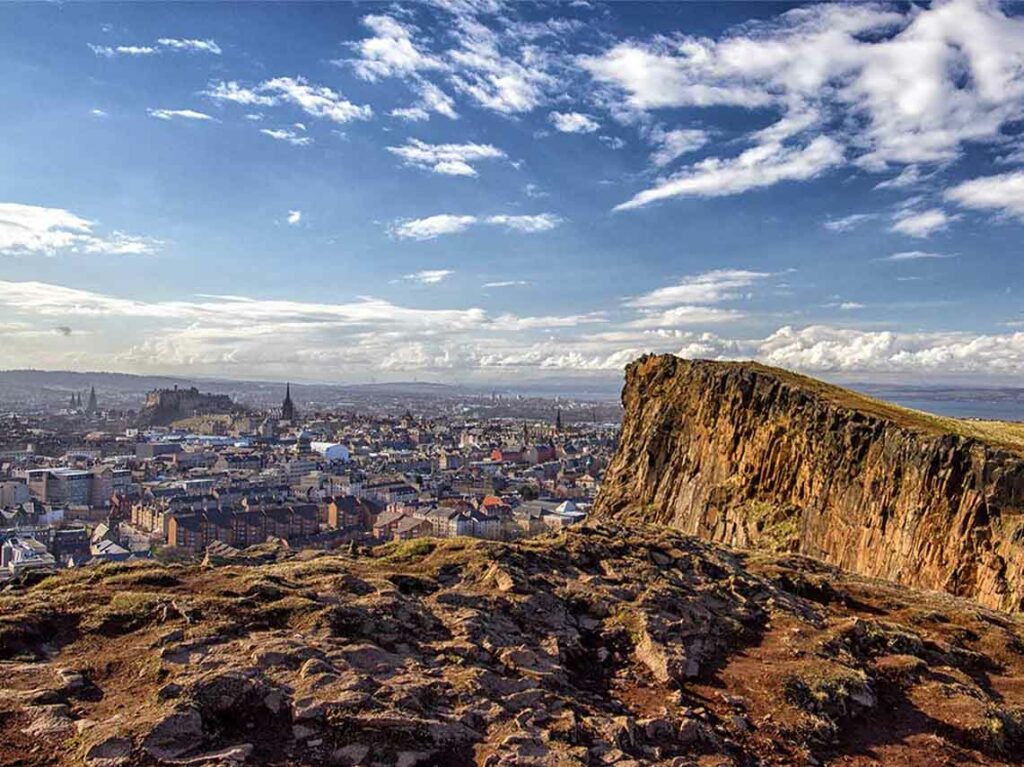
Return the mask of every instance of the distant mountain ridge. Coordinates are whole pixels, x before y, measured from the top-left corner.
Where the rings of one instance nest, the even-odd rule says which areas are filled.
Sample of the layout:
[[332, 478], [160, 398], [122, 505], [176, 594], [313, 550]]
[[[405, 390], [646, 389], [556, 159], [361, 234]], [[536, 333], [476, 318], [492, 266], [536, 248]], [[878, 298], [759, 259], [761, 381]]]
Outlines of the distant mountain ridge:
[[757, 364], [686, 360], [667, 355], [643, 357], [628, 367], [623, 395], [624, 423], [618, 451], [607, 472], [595, 510], [596, 516], [623, 521], [664, 524], [707, 539], [736, 546], [800, 551], [864, 575], [973, 598], [985, 605], [1011, 611], [1024, 611], [1024, 424], [957, 420], [906, 409], [810, 378]]

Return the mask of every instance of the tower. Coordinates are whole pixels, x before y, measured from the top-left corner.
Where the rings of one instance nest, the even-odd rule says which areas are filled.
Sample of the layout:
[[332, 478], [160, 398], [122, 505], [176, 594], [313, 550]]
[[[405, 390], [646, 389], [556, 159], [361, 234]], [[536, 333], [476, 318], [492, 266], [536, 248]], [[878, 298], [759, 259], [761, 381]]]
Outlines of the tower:
[[90, 388], [90, 392], [86, 412], [93, 415], [97, 410], [97, 400], [94, 386]]
[[560, 408], [556, 410], [555, 431], [557, 433], [561, 433], [563, 427], [562, 424], [562, 417], [561, 410]]
[[291, 421], [295, 421], [296, 411], [290, 395], [290, 382], [286, 386], [286, 394], [281, 409], [281, 414], [282, 420]]

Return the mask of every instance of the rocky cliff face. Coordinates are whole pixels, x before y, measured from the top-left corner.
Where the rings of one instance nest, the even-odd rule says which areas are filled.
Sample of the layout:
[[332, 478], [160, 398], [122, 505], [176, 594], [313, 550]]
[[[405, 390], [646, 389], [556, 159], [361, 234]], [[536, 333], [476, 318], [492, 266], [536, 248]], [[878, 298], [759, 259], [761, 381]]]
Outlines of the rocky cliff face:
[[630, 522], [658, 522], [707, 539], [741, 547], [765, 547], [802, 552], [861, 574], [972, 598], [987, 606], [1012, 611], [1024, 611], [1024, 462], [1018, 452], [968, 436], [980, 428], [893, 407], [824, 383], [760, 365], [685, 360], [670, 356], [646, 356], [629, 367], [623, 397], [625, 413], [620, 447], [605, 479], [595, 515]]
[[516, 544], [420, 540], [340, 554], [250, 551], [248, 565], [124, 563], [64, 572], [35, 584], [15, 583], [0, 593], [0, 765], [106, 767], [290, 765], [389, 767], [757, 767], [831, 764], [846, 767], [1020, 764], [1024, 754], [1024, 621], [942, 594], [926, 594], [854, 576], [798, 555], [742, 554], [664, 528], [601, 525]]

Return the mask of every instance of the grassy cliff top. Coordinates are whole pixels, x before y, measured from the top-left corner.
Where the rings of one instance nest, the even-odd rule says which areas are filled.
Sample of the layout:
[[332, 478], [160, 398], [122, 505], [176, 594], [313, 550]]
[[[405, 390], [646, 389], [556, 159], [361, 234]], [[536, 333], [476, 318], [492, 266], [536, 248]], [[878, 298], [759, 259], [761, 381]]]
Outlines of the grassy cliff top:
[[933, 435], [953, 435], [978, 440], [1024, 457], [1024, 422], [965, 419], [942, 416], [901, 406], [805, 375], [751, 361], [734, 362], [703, 360], [691, 360], [692, 364], [749, 370], [760, 375], [773, 377], [793, 386], [803, 389], [818, 397], [838, 406], [892, 422], [900, 427]]

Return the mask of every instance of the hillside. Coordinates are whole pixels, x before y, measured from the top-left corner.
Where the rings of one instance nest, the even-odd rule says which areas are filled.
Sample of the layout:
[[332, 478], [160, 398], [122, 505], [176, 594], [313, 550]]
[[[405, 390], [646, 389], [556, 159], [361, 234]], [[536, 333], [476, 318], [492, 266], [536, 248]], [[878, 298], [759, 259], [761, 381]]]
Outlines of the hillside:
[[920, 593], [861, 578], [795, 555], [739, 554], [662, 528], [595, 526], [516, 545], [459, 539], [392, 544], [375, 553], [251, 552], [248, 566], [125, 564], [65, 572], [31, 586], [10, 585], [0, 598], [0, 764], [28, 767], [234, 764], [277, 765], [497, 766], [656, 765], [691, 767], [774, 765], [1001, 765], [1021, 762], [1024, 744], [1024, 622], [945, 595]]
[[596, 516], [628, 522], [657, 522], [712, 540], [740, 547], [762, 547], [806, 553], [858, 573], [973, 598], [990, 607], [1020, 612], [1024, 603], [1024, 424], [957, 420], [906, 409], [806, 377], [757, 364], [683, 360], [672, 356], [647, 356], [630, 365], [623, 394], [625, 413], [619, 450], [608, 471], [595, 511]]

